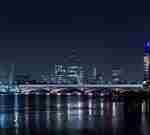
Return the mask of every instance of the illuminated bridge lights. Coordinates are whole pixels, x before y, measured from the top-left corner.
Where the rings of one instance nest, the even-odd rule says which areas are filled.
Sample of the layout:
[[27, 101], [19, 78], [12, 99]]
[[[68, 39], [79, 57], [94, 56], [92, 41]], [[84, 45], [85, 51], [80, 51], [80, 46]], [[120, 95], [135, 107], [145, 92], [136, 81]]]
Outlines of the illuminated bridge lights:
[[[17, 89], [12, 92], [7, 92], [7, 86], [5, 86], [6, 89], [5, 92], [1, 92], [0, 94], [16, 94], [19, 87], [20, 92], [18, 94], [30, 95], [31, 94], [46, 95], [67, 96], [73, 96], [71, 95], [80, 96], [84, 95], [91, 96], [100, 96], [102, 97], [108, 95], [105, 93], [109, 93], [116, 89], [120, 91], [121, 89], [131, 91], [138, 91], [142, 89], [143, 89], [143, 84], [115, 84], [117, 85], [111, 84], [97, 84], [93, 85], [88, 84], [84, 85], [55, 85], [37, 84], [39, 85], [34, 84], [32, 85], [19, 85], [18, 88]], [[3, 88], [4, 89], [4, 85]], [[82, 91], [81, 89], [82, 87]], [[28, 89], [29, 88], [31, 89]]]

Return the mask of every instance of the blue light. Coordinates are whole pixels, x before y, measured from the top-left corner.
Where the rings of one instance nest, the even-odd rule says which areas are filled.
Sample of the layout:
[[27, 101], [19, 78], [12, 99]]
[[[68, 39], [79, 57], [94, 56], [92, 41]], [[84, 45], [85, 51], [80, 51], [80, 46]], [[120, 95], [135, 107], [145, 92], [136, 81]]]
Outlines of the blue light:
[[150, 54], [150, 43], [149, 42], [145, 42], [147, 43], [144, 45], [144, 55], [146, 55]]

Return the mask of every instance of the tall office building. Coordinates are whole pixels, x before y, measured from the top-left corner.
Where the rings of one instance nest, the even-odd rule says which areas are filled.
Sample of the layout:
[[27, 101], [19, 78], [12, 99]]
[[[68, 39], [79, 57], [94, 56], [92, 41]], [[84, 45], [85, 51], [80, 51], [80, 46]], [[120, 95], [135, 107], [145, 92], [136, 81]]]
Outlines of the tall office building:
[[58, 84], [63, 84], [67, 81], [66, 80], [65, 77], [66, 79], [66, 75], [67, 69], [66, 71], [66, 66], [65, 66], [61, 64], [56, 64], [55, 67], [55, 72], [54, 70], [55, 74], [56, 82]]
[[73, 84], [82, 84], [83, 76], [83, 67], [81, 65], [81, 60], [78, 54], [76, 49], [72, 49], [72, 51], [68, 53], [71, 53], [67, 56], [65, 64], [67, 68], [67, 77], [68, 83]]
[[82, 84], [83, 74], [83, 70], [82, 66], [74, 65], [71, 66], [71, 65], [67, 67], [67, 73], [68, 79], [69, 77], [71, 81], [72, 79], [72, 83]]
[[83, 67], [84, 68], [83, 72], [84, 70], [83, 75], [84, 79], [83, 80], [85, 84], [92, 84], [96, 83], [96, 78], [97, 80], [96, 76], [97, 78], [97, 73], [96, 66], [93, 64], [84, 64]]
[[148, 42], [147, 41], [144, 45], [144, 80], [145, 82], [150, 81], [150, 43]]
[[117, 84], [121, 83], [122, 77], [122, 72], [121, 68], [117, 67], [116, 67], [112, 69], [112, 82], [113, 84]]

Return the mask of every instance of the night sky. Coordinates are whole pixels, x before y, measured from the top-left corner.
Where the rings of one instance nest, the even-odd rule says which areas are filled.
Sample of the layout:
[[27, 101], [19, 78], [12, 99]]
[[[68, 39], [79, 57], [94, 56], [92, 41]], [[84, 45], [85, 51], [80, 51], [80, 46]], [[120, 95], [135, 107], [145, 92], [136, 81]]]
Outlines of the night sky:
[[145, 41], [149, 39], [150, 19], [148, 16], [128, 15], [121, 16], [116, 14], [103, 15], [98, 12], [97, 8], [92, 7], [92, 12], [87, 11], [88, 7], [85, 7], [85, 10], [81, 9], [80, 7], [78, 11], [73, 11], [71, 7], [67, 8], [59, 6], [57, 8], [45, 6], [42, 4], [40, 10], [38, 6], [37, 6], [32, 9], [32, 4], [28, 6], [28, 11], [24, 6], [16, 8], [10, 7], [8, 11], [0, 12], [0, 60], [1, 65], [8, 63], [16, 63], [16, 73], [31, 72], [40, 72], [49, 71], [49, 64], [61, 63], [65, 63], [72, 50], [76, 50], [76, 53], [80, 59], [81, 63], [95, 64], [99, 72], [105, 73], [106, 77], [110, 76], [112, 67], [115, 65], [117, 65], [123, 69], [125, 74], [124, 79], [130, 79], [143, 80], [143, 46]]

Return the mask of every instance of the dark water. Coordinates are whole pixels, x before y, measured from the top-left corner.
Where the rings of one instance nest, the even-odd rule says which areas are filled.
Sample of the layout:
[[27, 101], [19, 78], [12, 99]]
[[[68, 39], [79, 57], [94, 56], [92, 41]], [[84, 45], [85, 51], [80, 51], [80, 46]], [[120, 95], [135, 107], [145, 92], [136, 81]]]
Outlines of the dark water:
[[36, 96], [34, 95], [30, 96], [20, 95], [16, 96], [10, 95], [0, 95], [0, 135], [14, 134], [19, 135], [26, 135], [30, 134], [41, 135], [103, 135], [107, 134], [114, 135], [150, 135], [150, 126], [149, 107], [149, 103], [143, 102], [142, 103], [136, 102], [132, 103], [103, 101], [102, 99], [98, 97], [96, 98], [80, 96], [68, 96], [64, 97], [58, 96]]

